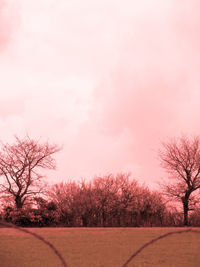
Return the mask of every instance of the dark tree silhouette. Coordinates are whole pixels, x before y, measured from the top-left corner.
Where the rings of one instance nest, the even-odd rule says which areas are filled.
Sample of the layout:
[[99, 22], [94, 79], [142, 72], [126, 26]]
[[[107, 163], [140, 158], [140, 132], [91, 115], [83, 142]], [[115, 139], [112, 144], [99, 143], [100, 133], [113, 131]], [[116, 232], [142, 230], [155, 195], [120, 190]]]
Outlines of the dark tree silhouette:
[[61, 149], [56, 145], [51, 145], [47, 143], [40, 144], [40, 143], [26, 136], [23, 140], [15, 136], [15, 143], [11, 145], [9, 144], [2, 144], [0, 155], [0, 175], [3, 181], [0, 184], [0, 189], [2, 194], [12, 196], [14, 200], [17, 209], [21, 209], [26, 201], [40, 192], [42, 187], [42, 178], [45, 177], [41, 175], [41, 169], [55, 169], [55, 161], [52, 156]]
[[130, 174], [119, 173], [118, 175], [109, 174], [102, 177], [95, 177], [92, 181], [86, 182], [83, 180], [80, 182], [73, 182], [54, 184], [49, 190], [48, 194], [50, 203], [52, 201], [56, 204], [57, 210], [60, 215], [60, 223], [65, 226], [82, 227], [101, 227], [152, 226], [159, 226], [165, 224], [165, 207], [162, 195], [158, 192], [152, 192], [146, 187], [140, 186], [136, 180], [130, 178]]
[[194, 192], [200, 188], [200, 138], [196, 137], [192, 139], [185, 137], [181, 137], [183, 138], [173, 140], [167, 143], [163, 143], [163, 150], [160, 152], [161, 166], [166, 169], [172, 182], [164, 182], [162, 185], [165, 193], [171, 198], [181, 201], [183, 206], [184, 218], [184, 225], [187, 226], [188, 224], [188, 213], [193, 207], [193, 206], [197, 200]]

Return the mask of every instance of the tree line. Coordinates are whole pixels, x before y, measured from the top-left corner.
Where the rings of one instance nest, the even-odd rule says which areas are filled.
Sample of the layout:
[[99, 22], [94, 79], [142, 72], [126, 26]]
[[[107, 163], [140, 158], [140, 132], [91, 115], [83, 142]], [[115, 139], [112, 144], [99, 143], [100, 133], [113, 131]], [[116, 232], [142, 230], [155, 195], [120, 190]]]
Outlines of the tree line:
[[[151, 190], [144, 185], [140, 185], [138, 181], [131, 178], [130, 174], [122, 173], [115, 175], [111, 174], [100, 177], [96, 177], [91, 181], [81, 181], [77, 182], [73, 181], [55, 184], [51, 186], [44, 183], [44, 178], [41, 174], [41, 169], [56, 169], [56, 164], [53, 155], [61, 150], [59, 146], [46, 143], [41, 143], [27, 136], [22, 139], [16, 137], [14, 144], [2, 144], [0, 155], [0, 194], [2, 206], [1, 209], [1, 219], [21, 226], [32, 226], [36, 227], [49, 226], [78, 227], [120, 227], [185, 226], [189, 225], [200, 226], [200, 212], [198, 195], [200, 186], [200, 139], [197, 137], [190, 139], [186, 137], [171, 140], [163, 144], [161, 151], [159, 153], [161, 164], [168, 172], [168, 177], [162, 182], [160, 191]], [[169, 206], [169, 200], [174, 200], [182, 205], [181, 211], [174, 205]]]
[[22, 208], [18, 209], [13, 206], [6, 206], [2, 214], [5, 220], [21, 226], [46, 226], [81, 227], [129, 227], [152, 226], [165, 226], [177, 223], [172, 220], [172, 214], [166, 208], [161, 193], [154, 191], [150, 191], [146, 186], [140, 186], [136, 180], [131, 180], [127, 174], [119, 174], [115, 176], [111, 175], [95, 178], [89, 182], [72, 182], [55, 184], [48, 189], [48, 197], [35, 197], [30, 205], [28, 203]]

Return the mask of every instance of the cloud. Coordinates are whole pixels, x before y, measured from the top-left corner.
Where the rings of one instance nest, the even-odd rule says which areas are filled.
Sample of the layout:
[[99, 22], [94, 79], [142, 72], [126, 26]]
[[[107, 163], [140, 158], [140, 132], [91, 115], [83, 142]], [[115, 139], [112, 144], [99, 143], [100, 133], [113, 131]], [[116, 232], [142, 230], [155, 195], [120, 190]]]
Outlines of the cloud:
[[[162, 172], [159, 167], [159, 163], [157, 160], [157, 150], [161, 145], [161, 141], [170, 136], [178, 136], [183, 133], [191, 134], [199, 134], [198, 117], [199, 77], [198, 73], [199, 55], [199, 35], [194, 33], [194, 29], [199, 29], [200, 22], [197, 12], [197, 2], [193, 1], [189, 4], [184, 3], [184, 8], [179, 2], [173, 3], [169, 1], [170, 5], [165, 9], [166, 5], [161, 4], [151, 9], [147, 15], [146, 8], [141, 8], [139, 17], [131, 17], [121, 41], [120, 57], [118, 63], [107, 78], [97, 89], [95, 93], [96, 99], [95, 103], [98, 107], [97, 117], [99, 118], [99, 132], [103, 131], [112, 136], [120, 136], [125, 128], [135, 137], [135, 147], [127, 148], [126, 153], [133, 149], [132, 158], [133, 162], [139, 165], [142, 170], [140, 174], [142, 179], [149, 181], [159, 177]], [[151, 0], [151, 4], [156, 2]]]
[[10, 1], [2, 0], [0, 3], [0, 52], [4, 51], [5, 49], [9, 44], [13, 38], [16, 30], [19, 25], [19, 22], [20, 20], [17, 5], [14, 1]]
[[[18, 0], [16, 5], [13, 1], [7, 1], [0, 7], [0, 40], [2, 49], [0, 65], [1, 81], [0, 122], [4, 130], [1, 137], [15, 130], [22, 133], [27, 131], [34, 136], [40, 136], [64, 144], [64, 150], [58, 156], [60, 178], [69, 177], [92, 176], [97, 173], [124, 171], [130, 171], [141, 179], [151, 183], [159, 177], [161, 172], [156, 154], [162, 140], [169, 136], [176, 136], [184, 132], [191, 134], [199, 132], [198, 120], [199, 106], [199, 26], [200, 22], [198, 12], [200, 3], [194, 0], [190, 1], [128, 0], [124, 2], [109, 0], [96, 1], [88, 0], [84, 1], [46, 0], [35, 1], [29, 0]], [[13, 21], [20, 19], [20, 23], [16, 30]], [[9, 20], [12, 15], [15, 20]]]

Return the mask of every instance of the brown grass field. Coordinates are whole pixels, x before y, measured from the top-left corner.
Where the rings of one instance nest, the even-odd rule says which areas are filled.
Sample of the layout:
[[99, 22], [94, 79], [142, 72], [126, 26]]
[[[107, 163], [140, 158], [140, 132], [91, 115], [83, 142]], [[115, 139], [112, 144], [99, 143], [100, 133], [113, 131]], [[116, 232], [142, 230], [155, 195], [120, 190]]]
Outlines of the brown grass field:
[[[30, 228], [29, 230], [42, 236], [56, 247], [63, 256], [69, 267], [121, 267], [132, 254], [145, 243], [162, 234], [173, 231], [182, 230], [179, 228]], [[57, 257], [51, 249], [41, 241], [28, 234], [19, 231], [19, 230], [8, 228], [0, 228], [0, 267], [41, 267], [46, 266], [50, 267], [63, 266]], [[162, 239], [158, 241], [146, 248], [139, 254], [138, 254], [128, 266], [172, 266], [177, 267], [190, 266], [200, 266], [200, 234], [196, 233], [185, 233], [181, 234], [175, 234]]]

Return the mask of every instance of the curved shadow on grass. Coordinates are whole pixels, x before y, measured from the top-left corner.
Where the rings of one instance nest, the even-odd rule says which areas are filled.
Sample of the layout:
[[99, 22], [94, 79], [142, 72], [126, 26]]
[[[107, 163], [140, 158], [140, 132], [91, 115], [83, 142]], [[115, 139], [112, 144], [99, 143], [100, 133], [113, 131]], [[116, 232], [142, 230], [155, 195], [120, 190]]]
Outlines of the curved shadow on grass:
[[170, 232], [167, 233], [159, 236], [160, 237], [155, 238], [150, 241], [146, 243], [142, 246], [135, 252], [131, 255], [127, 261], [121, 266], [123, 267], [127, 267], [130, 262], [140, 253], [147, 247], [159, 240], [171, 235], [178, 234], [180, 234], [188, 232], [200, 233], [200, 231], [198, 230], [194, 230], [190, 228], [189, 229], [176, 231]]
[[40, 240], [52, 249], [53, 251], [59, 259], [64, 267], [68, 267], [67, 263], [66, 262], [60, 252], [55, 248], [53, 244], [48, 241], [38, 234], [32, 232], [28, 230], [17, 226], [10, 223], [8, 223], [0, 221], [0, 225], [7, 227], [10, 227], [26, 233], [31, 235]]

